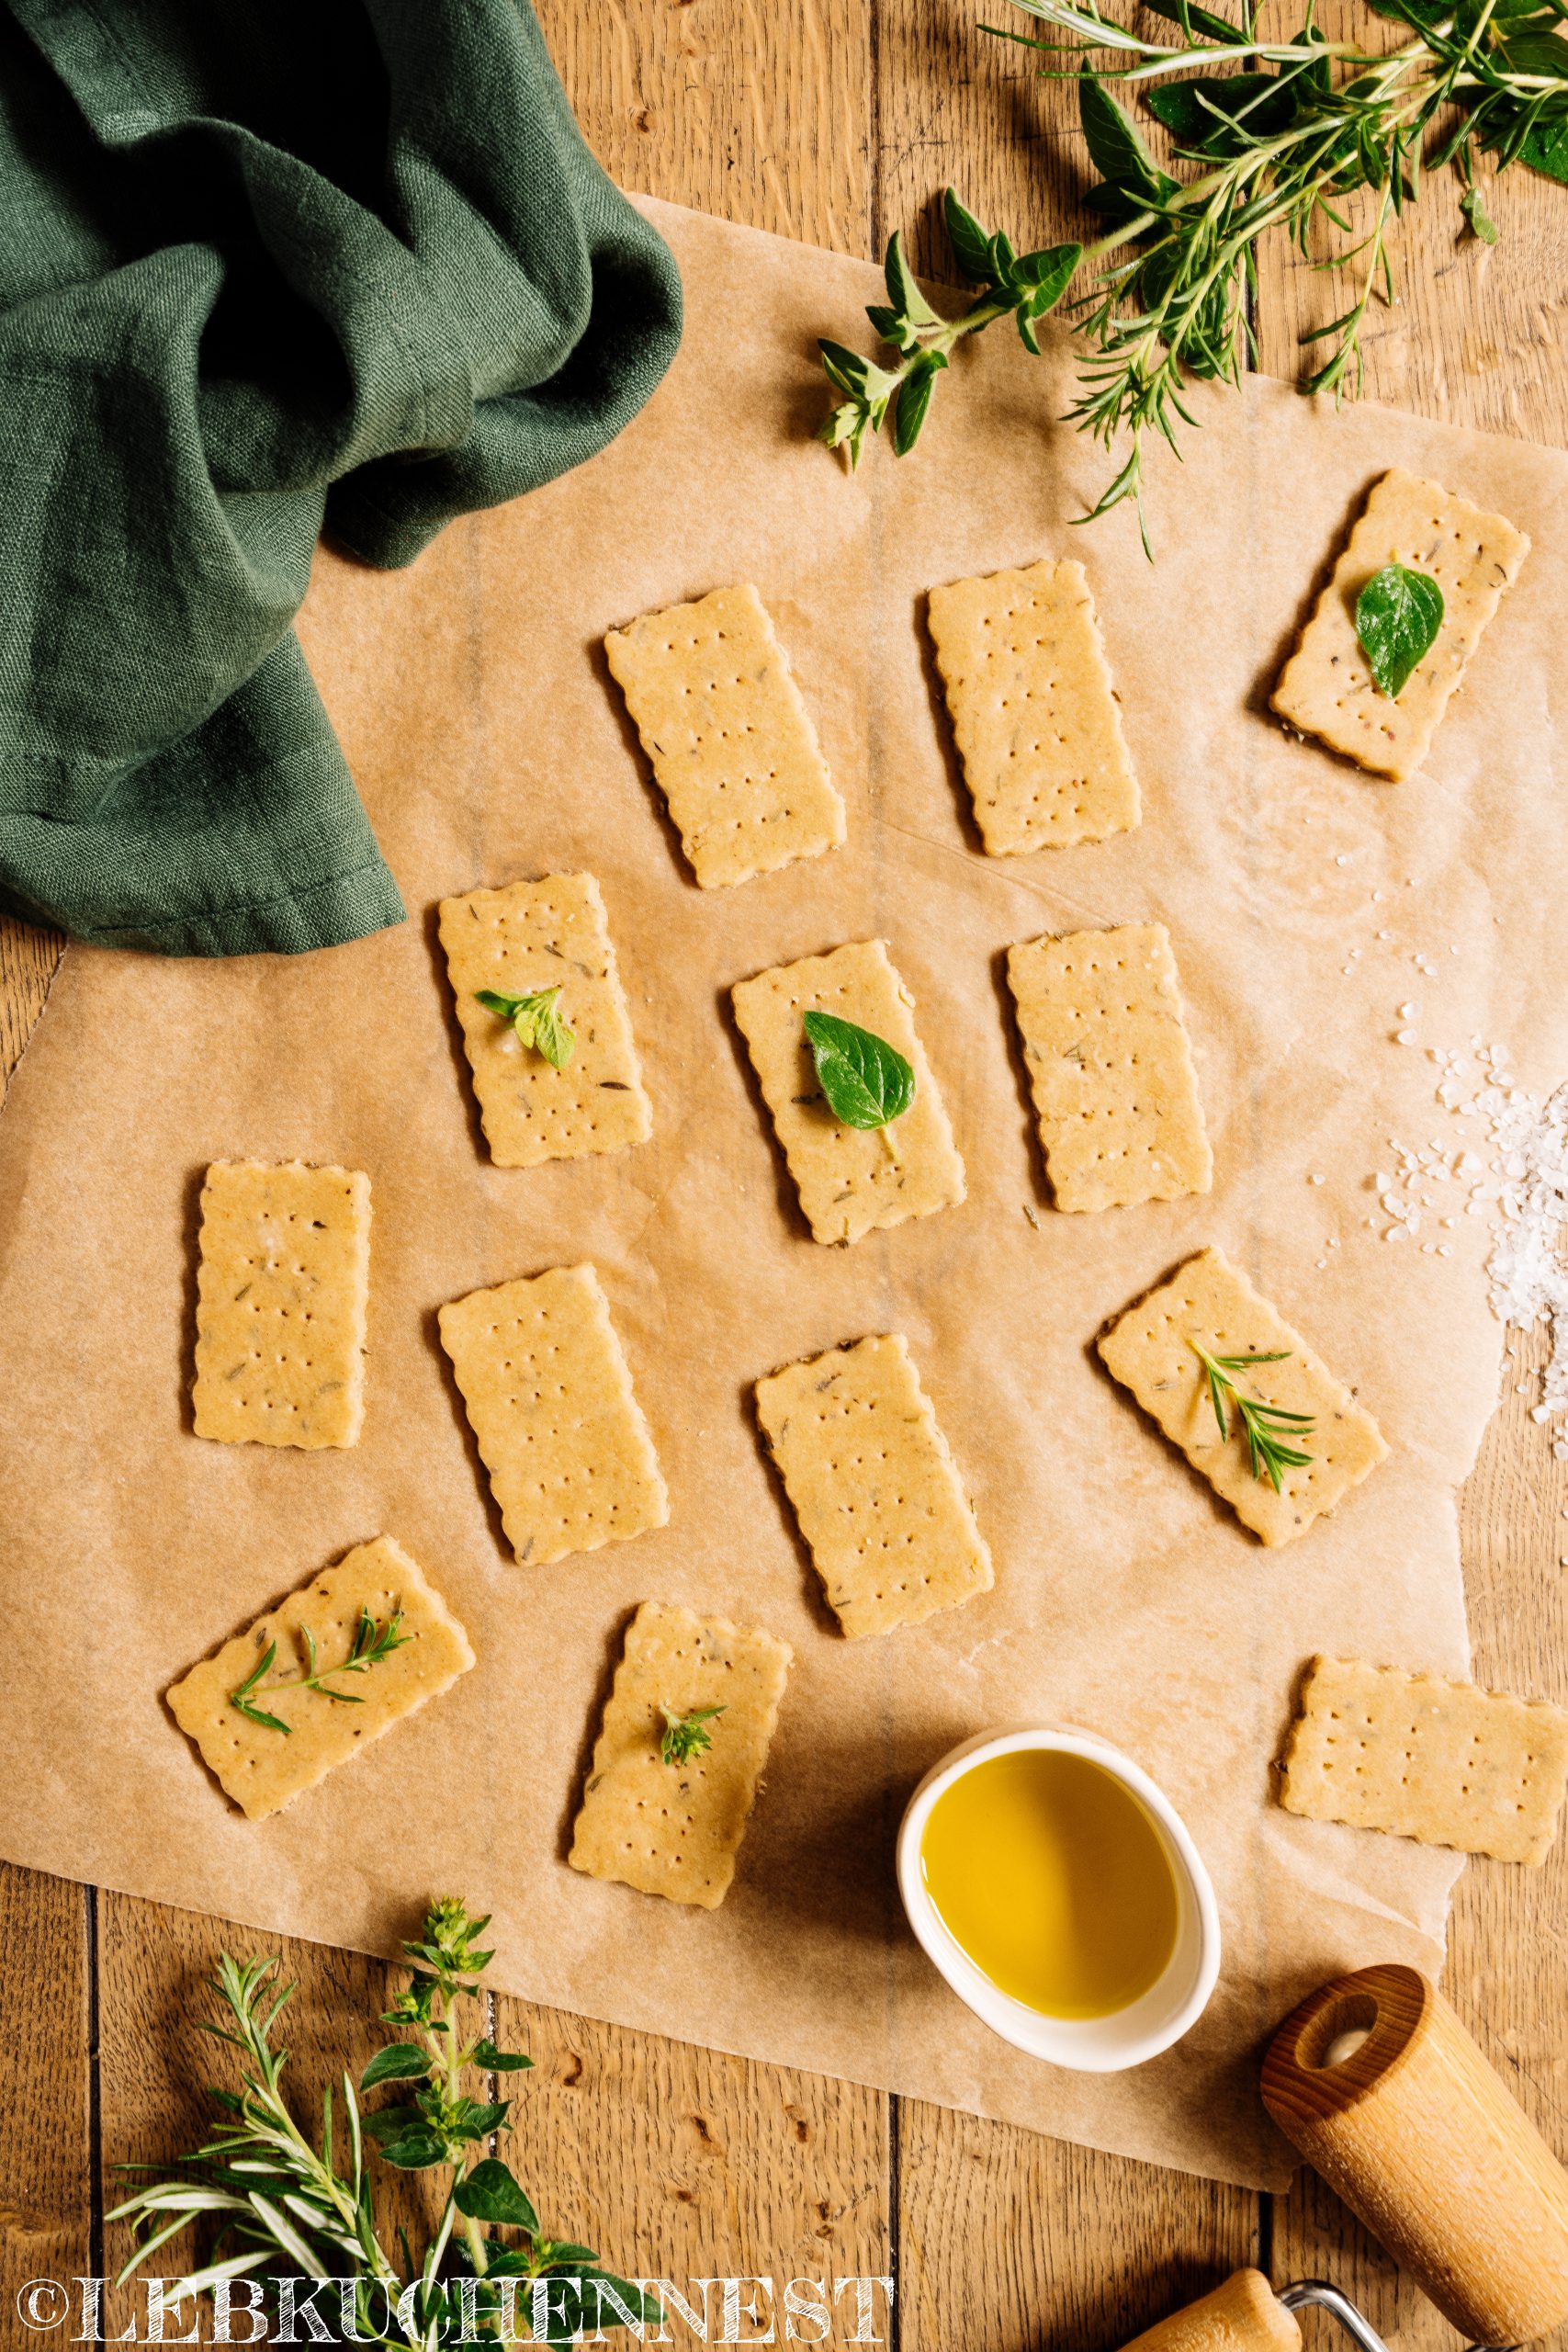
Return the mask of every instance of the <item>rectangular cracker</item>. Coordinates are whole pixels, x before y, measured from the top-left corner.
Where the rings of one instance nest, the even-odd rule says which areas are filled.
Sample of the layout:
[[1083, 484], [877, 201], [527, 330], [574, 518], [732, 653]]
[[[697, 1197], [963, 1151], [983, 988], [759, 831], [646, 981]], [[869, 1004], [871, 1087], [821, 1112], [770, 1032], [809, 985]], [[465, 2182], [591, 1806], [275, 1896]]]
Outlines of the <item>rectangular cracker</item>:
[[901, 1334], [872, 1336], [785, 1368], [756, 1384], [759, 1420], [830, 1604], [850, 1638], [886, 1632], [965, 1602], [993, 1587], [993, 1565], [951, 1453]]
[[[1371, 773], [1401, 782], [1421, 767], [1441, 718], [1506, 589], [1515, 579], [1529, 547], [1529, 538], [1504, 517], [1482, 511], [1441, 487], [1396, 467], [1375, 483], [1271, 696], [1272, 708], [1302, 732], [1316, 738]], [[1355, 605], [1371, 575], [1393, 561], [1426, 572], [1438, 581], [1444, 595], [1444, 617], [1433, 647], [1395, 699], [1377, 691], [1355, 629]]]
[[604, 639], [609, 666], [622, 691], [700, 888], [735, 885], [840, 844], [845, 837], [845, 810], [820, 752], [814, 729], [767, 611], [754, 585], [742, 583], [715, 591], [694, 602], [644, 616]]
[[1540, 1866], [1554, 1841], [1568, 1773], [1568, 1711], [1543, 1702], [1528, 1702], [1461, 1681], [1318, 1656], [1309, 1668], [1281, 1765], [1280, 1803], [1308, 1819], [1331, 1820], [1506, 1860]]
[[202, 1192], [193, 1399], [195, 1431], [205, 1439], [313, 1449], [352, 1446], [359, 1437], [363, 1419], [371, 1198], [368, 1176], [334, 1166], [221, 1160], [209, 1166]]
[[[1220, 1250], [1212, 1248], [1189, 1260], [1173, 1276], [1123, 1313], [1098, 1340], [1099, 1352], [1111, 1372], [1264, 1544], [1275, 1547], [1295, 1539], [1363, 1478], [1389, 1451], [1376, 1422]], [[1193, 1340], [1216, 1357], [1284, 1351], [1285, 1360], [1233, 1374], [1242, 1394], [1314, 1416], [1313, 1432], [1284, 1442], [1314, 1457], [1307, 1466], [1285, 1468], [1278, 1496], [1267, 1476], [1255, 1480], [1233, 1403], [1227, 1408], [1231, 1435], [1222, 1439]]]
[[[476, 891], [440, 902], [439, 930], [485, 1135], [495, 1164], [512, 1168], [619, 1150], [649, 1139], [651, 1118], [598, 881], [591, 874], [565, 874]], [[478, 1001], [479, 989], [523, 996], [559, 986], [558, 1012], [574, 1034], [573, 1052], [558, 1071], [538, 1051], [524, 1046], [512, 1023]]]
[[1077, 560], [1045, 561], [931, 589], [928, 601], [929, 627], [975, 814], [987, 854], [1004, 856], [1104, 838], [1140, 823], [1140, 798], [1085, 570]]
[[[396, 1541], [383, 1536], [355, 1547], [192, 1669], [166, 1693], [169, 1708], [230, 1798], [253, 1820], [273, 1814], [449, 1686], [476, 1662], [466, 1631]], [[310, 1670], [301, 1628], [315, 1638], [318, 1673], [350, 1655], [362, 1611], [380, 1628], [398, 1611], [402, 1644], [364, 1671], [332, 1678], [333, 1685], [362, 1702], [348, 1705], [313, 1690], [255, 1690], [250, 1703], [290, 1725], [288, 1735], [253, 1722], [230, 1704], [230, 1695], [245, 1680], [272, 1644], [277, 1652], [265, 1680], [293, 1679]]]
[[[624, 1653], [603, 1718], [568, 1860], [579, 1871], [683, 1903], [714, 1909], [725, 1899], [761, 1779], [794, 1653], [786, 1642], [723, 1619], [701, 1619], [684, 1607], [650, 1601], [642, 1604], [626, 1633]], [[660, 1756], [665, 1708], [679, 1715], [716, 1705], [725, 1711], [707, 1724], [710, 1747], [682, 1764], [664, 1764]]]
[[439, 1309], [439, 1327], [509, 1540], [520, 1564], [538, 1566], [665, 1525], [670, 1515], [667, 1490], [596, 1271], [587, 1262], [476, 1292]]
[[1213, 1166], [1168, 934], [1162, 924], [1151, 923], [1043, 937], [1010, 948], [1007, 966], [1051, 1184], [1059, 1209], [1089, 1212], [1209, 1192]]
[[[947, 1114], [913, 1024], [913, 1001], [879, 940], [872, 939], [764, 972], [732, 988], [734, 1008], [813, 1238], [823, 1243], [852, 1242], [863, 1235], [964, 1201], [966, 1181]], [[916, 1091], [909, 1110], [885, 1128], [867, 1131], [840, 1125], [821, 1094], [803, 1022], [804, 1012], [815, 1006], [876, 1034], [911, 1062]]]

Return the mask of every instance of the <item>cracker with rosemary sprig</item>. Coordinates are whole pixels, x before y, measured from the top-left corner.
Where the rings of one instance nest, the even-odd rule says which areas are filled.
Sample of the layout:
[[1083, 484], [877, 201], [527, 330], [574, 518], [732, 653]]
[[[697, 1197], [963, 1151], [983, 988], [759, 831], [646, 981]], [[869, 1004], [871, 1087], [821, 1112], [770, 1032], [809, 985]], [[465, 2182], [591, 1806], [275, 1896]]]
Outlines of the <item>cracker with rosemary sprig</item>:
[[383, 1536], [355, 1547], [188, 1672], [166, 1693], [171, 1712], [231, 1799], [253, 1820], [276, 1813], [449, 1686], [475, 1662], [465, 1629], [412, 1560], [391, 1537]]

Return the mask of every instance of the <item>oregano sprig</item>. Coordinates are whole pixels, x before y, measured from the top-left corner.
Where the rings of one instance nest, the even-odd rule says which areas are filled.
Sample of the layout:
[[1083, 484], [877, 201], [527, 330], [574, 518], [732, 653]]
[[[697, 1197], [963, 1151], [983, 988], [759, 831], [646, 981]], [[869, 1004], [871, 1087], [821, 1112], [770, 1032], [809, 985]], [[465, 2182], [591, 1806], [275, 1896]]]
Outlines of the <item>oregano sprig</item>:
[[887, 245], [885, 266], [888, 304], [868, 306], [866, 314], [878, 336], [899, 355], [897, 366], [885, 368], [835, 341], [820, 339], [818, 347], [829, 381], [845, 397], [829, 412], [819, 436], [831, 447], [844, 449], [852, 469], [858, 464], [865, 436], [874, 437], [890, 415], [894, 447], [900, 457], [913, 447], [926, 419], [937, 374], [946, 369], [955, 345], [1002, 318], [1011, 316], [1027, 350], [1039, 354], [1034, 322], [1056, 306], [1082, 256], [1083, 247], [1074, 243], [1019, 254], [1004, 233], [985, 231], [950, 187], [943, 198], [947, 232], [962, 274], [980, 290], [969, 309], [954, 320], [944, 320], [930, 306], [909, 269], [897, 231]]
[[289, 1736], [293, 1726], [254, 1703], [258, 1697], [295, 1690], [311, 1690], [340, 1704], [364, 1704], [361, 1695], [333, 1688], [333, 1678], [347, 1674], [365, 1674], [411, 1639], [400, 1633], [401, 1612], [396, 1610], [379, 1624], [363, 1606], [347, 1656], [334, 1665], [321, 1668], [315, 1639], [308, 1625], [298, 1628], [306, 1651], [306, 1672], [266, 1681], [276, 1657], [276, 1641], [270, 1643], [249, 1675], [229, 1695], [229, 1702], [239, 1713], [259, 1725]]
[[1255, 1365], [1288, 1360], [1291, 1351], [1260, 1351], [1217, 1358], [1191, 1340], [1205, 1374], [1211, 1403], [1223, 1440], [1232, 1434], [1226, 1404], [1234, 1407], [1247, 1448], [1252, 1474], [1256, 1481], [1267, 1476], [1277, 1494], [1282, 1491], [1282, 1473], [1286, 1468], [1309, 1464], [1314, 1457], [1296, 1448], [1289, 1440], [1310, 1436], [1314, 1426], [1314, 1417], [1285, 1408], [1244, 1394], [1232, 1375]]
[[713, 1736], [705, 1725], [727, 1711], [723, 1704], [696, 1709], [682, 1713], [661, 1705], [660, 1710], [665, 1726], [660, 1742], [660, 1761], [669, 1767], [681, 1765], [709, 1750]]
[[568, 1065], [575, 1048], [575, 1034], [559, 1012], [560, 984], [522, 995], [486, 989], [476, 991], [477, 1000], [499, 1018], [510, 1023], [523, 1046], [536, 1051], [558, 1071]]

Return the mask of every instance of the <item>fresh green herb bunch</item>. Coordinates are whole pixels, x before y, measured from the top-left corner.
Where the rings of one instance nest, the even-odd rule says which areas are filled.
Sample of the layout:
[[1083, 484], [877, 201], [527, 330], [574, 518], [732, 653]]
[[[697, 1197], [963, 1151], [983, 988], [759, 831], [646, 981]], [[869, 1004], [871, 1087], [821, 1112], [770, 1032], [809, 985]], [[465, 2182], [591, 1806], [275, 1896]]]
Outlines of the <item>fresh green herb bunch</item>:
[[[106, 2217], [130, 2221], [138, 2241], [118, 2284], [190, 2224], [210, 2216], [219, 2227], [209, 2258], [166, 2293], [170, 2305], [210, 2292], [221, 2281], [256, 2275], [267, 2312], [276, 2312], [283, 2276], [345, 2281], [347, 2341], [405, 2352], [527, 2339], [536, 2284], [542, 2283], [549, 2318], [542, 2341], [563, 2346], [581, 2331], [661, 2318], [661, 2307], [634, 2285], [604, 2272], [591, 2248], [545, 2236], [533, 2205], [505, 2163], [482, 2152], [506, 2123], [511, 2102], [469, 2097], [465, 2074], [504, 2075], [528, 2068], [526, 2055], [499, 2049], [485, 2034], [465, 2041], [456, 2022], [460, 2000], [484, 1998], [476, 1983], [494, 1955], [476, 1945], [489, 1920], [469, 1918], [461, 1901], [445, 1897], [428, 1909], [422, 1937], [401, 1948], [414, 1967], [412, 1981], [381, 2019], [416, 2036], [387, 2043], [365, 2067], [357, 2094], [348, 2072], [324, 2095], [319, 2145], [298, 2127], [281, 2089], [288, 2052], [273, 2047], [274, 2030], [294, 1987], [276, 1985], [276, 1957], [240, 1963], [224, 1954], [212, 1984], [225, 2019], [198, 2029], [240, 2052], [241, 2090], [209, 2088], [225, 2120], [204, 2147], [179, 2160], [181, 2173], [141, 2188]], [[417, 2263], [404, 2230], [397, 2232], [400, 2265], [387, 2253], [375, 2222], [369, 2154], [404, 2172], [447, 2167], [453, 2174], [435, 2232]], [[409, 2095], [367, 2112], [359, 2095], [395, 2083]]]
[[[1327, 229], [1331, 249], [1315, 267], [1359, 264], [1359, 292], [1348, 310], [1304, 339], [1328, 347], [1300, 387], [1310, 393], [1359, 386], [1363, 322], [1378, 289], [1393, 294], [1388, 246], [1393, 227], [1435, 168], [1456, 167], [1464, 220], [1482, 242], [1496, 241], [1473, 177], [1480, 153], [1568, 181], [1568, 0], [1370, 0], [1410, 36], [1384, 51], [1324, 36], [1308, 0], [1304, 23], [1289, 41], [1263, 40], [1256, 0], [1244, 0], [1240, 23], [1189, 0], [1146, 0], [1180, 38], [1153, 42], [1102, 14], [1094, 0], [1013, 0], [1054, 38], [987, 26], [983, 29], [1042, 53], [1044, 75], [1076, 80], [1086, 145], [1101, 177], [1086, 200], [1105, 226], [1098, 240], [1017, 258], [1005, 237], [987, 234], [949, 192], [946, 220], [956, 263], [979, 291], [971, 309], [951, 322], [937, 319], [890, 245], [889, 305], [868, 315], [899, 358], [884, 369], [834, 344], [822, 345], [823, 368], [843, 398], [824, 426], [824, 437], [853, 458], [890, 414], [899, 454], [910, 448], [925, 418], [935, 377], [959, 339], [1010, 314], [1032, 349], [1033, 322], [1078, 280], [1069, 309], [1089, 348], [1071, 419], [1108, 448], [1126, 435], [1127, 455], [1087, 521], [1130, 499], [1142, 510], [1145, 438], [1152, 430], [1175, 446], [1188, 380], [1237, 380], [1253, 346], [1248, 311], [1259, 238], [1280, 226], [1310, 260], [1315, 232]], [[1181, 177], [1159, 167], [1112, 86], [1145, 89], [1148, 110], [1170, 135]], [[1371, 192], [1371, 224], [1358, 236], [1342, 207], [1358, 190]]]

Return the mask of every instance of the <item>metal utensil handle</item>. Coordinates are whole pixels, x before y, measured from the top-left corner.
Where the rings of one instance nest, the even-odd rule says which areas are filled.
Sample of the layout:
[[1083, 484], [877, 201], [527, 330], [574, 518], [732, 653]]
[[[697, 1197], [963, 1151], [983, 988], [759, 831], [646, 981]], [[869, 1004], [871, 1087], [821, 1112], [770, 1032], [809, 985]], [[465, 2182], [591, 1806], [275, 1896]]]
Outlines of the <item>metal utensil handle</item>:
[[1284, 2308], [1293, 2312], [1306, 2306], [1319, 2306], [1332, 2314], [1361, 2352], [1388, 2352], [1382, 2339], [1342, 2291], [1324, 2280], [1308, 2279], [1285, 2288], [1278, 2298]]
[[[1323, 2280], [1304, 2280], [1284, 2288], [1278, 2298], [1282, 2306], [1292, 2312], [1306, 2306], [1319, 2306], [1333, 2315], [1359, 2348], [1359, 2352], [1388, 2352], [1382, 2339], [1342, 2291]], [[1502, 2347], [1473, 2346], [1470, 2352], [1521, 2352], [1518, 2346]]]

